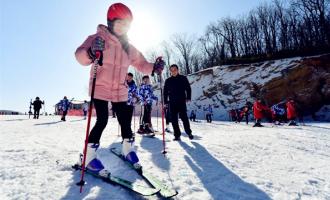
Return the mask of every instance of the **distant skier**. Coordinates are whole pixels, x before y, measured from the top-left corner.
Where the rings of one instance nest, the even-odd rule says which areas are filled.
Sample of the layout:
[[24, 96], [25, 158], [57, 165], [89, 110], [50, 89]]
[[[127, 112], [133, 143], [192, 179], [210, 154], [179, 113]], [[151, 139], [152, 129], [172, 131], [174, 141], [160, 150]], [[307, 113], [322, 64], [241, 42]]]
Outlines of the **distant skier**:
[[70, 108], [71, 104], [71, 101], [70, 103], [66, 96], [64, 96], [64, 97], [60, 102], [60, 106], [62, 110], [62, 115], [61, 119], [62, 121], [66, 121], [66, 117], [67, 113]]
[[281, 122], [285, 121], [285, 116], [286, 112], [283, 104], [286, 102], [281, 102], [276, 104], [275, 103], [272, 107], [271, 105], [271, 109], [273, 122], [275, 125], [280, 125], [281, 123]]
[[142, 79], [142, 83], [139, 88], [138, 93], [138, 94], [140, 101], [142, 106], [143, 104], [143, 113], [142, 124], [140, 124], [140, 129], [139, 127], [138, 133], [144, 134], [145, 133], [154, 133], [153, 126], [152, 128], [151, 118], [152, 104], [153, 100], [158, 101], [158, 99], [153, 93], [152, 84], [151, 86], [149, 76], [145, 75]]
[[247, 125], [249, 121], [249, 113], [250, 109], [249, 105], [246, 104], [242, 109], [241, 112], [241, 117], [242, 119], [245, 118], [245, 121]]
[[295, 102], [292, 98], [289, 98], [286, 104], [287, 110], [287, 118], [289, 121], [289, 126], [295, 126], [297, 125], [295, 120], [296, 120], [297, 115], [296, 111], [296, 107]]
[[196, 122], [194, 121], [196, 121], [196, 114], [194, 110], [192, 110], [190, 114], [190, 121]]
[[[97, 33], [89, 36], [81, 46], [76, 50], [75, 54], [76, 58], [80, 64], [87, 66], [91, 65], [96, 58], [96, 52], [102, 52], [97, 73], [95, 92], [93, 102], [96, 112], [96, 122], [89, 135], [87, 149], [86, 160], [87, 168], [101, 175], [106, 175], [107, 173], [102, 163], [96, 156], [96, 152], [100, 144], [102, 133], [108, 122], [108, 102], [111, 101], [121, 128], [121, 135], [123, 140], [121, 153], [129, 162], [137, 168], [141, 167], [136, 153], [134, 147], [134, 139], [129, 120], [131, 117], [127, 103], [128, 97], [128, 89], [125, 85], [127, 71], [129, 66], [133, 66], [139, 71], [146, 74], [151, 74], [154, 70], [158, 75], [162, 72], [164, 65], [164, 61], [159, 58], [155, 64], [147, 62], [142, 53], [129, 43], [127, 33], [133, 18], [131, 11], [127, 6], [121, 3], [115, 3], [110, 6], [108, 10], [107, 17], [108, 26], [103, 25], [99, 25], [97, 29]], [[90, 79], [90, 93], [92, 88], [92, 77]], [[93, 70], [91, 67], [91, 77]]]
[[250, 110], [251, 112], [253, 105], [250, 101], [246, 101], [246, 103], [243, 109], [245, 119], [246, 123], [247, 125], [249, 121]]
[[205, 109], [206, 113], [206, 119], [208, 123], [212, 123], [212, 119], [213, 111], [212, 107], [209, 103], [209, 106]]
[[133, 115], [135, 105], [138, 99], [138, 92], [137, 87], [134, 80], [133, 79], [133, 75], [132, 73], [128, 73], [126, 79], [127, 77], [126, 82], [128, 89], [128, 99], [127, 103], [128, 107], [128, 111], [130, 115], [130, 118], [128, 120], [130, 123], [130, 127]]
[[236, 110], [235, 109], [231, 109], [229, 112], [229, 114], [231, 118], [232, 121], [235, 122], [237, 121], [237, 117]]
[[262, 103], [260, 98], [259, 98], [254, 102], [253, 106], [253, 110], [255, 121], [255, 125], [254, 123], [253, 127], [263, 127], [263, 125], [261, 125], [261, 120], [264, 116], [267, 111], [268, 113], [268, 109], [269, 110], [267, 106], [266, 106]]
[[82, 108], [84, 116], [84, 119], [86, 119], [87, 114], [89, 106], [88, 101], [87, 103], [86, 99], [82, 105]]
[[171, 120], [174, 132], [174, 136], [175, 136], [174, 140], [176, 141], [180, 140], [181, 133], [178, 122], [178, 115], [179, 115], [183, 123], [184, 128], [186, 133], [190, 139], [193, 139], [192, 131], [191, 131], [189, 122], [187, 114], [187, 110], [186, 103], [187, 102], [191, 101], [191, 88], [187, 77], [179, 74], [178, 65], [174, 64], [170, 66], [171, 77], [167, 78], [165, 82], [164, 89], [164, 102], [166, 106], [169, 106], [171, 116]]
[[38, 119], [39, 117], [41, 107], [42, 109], [42, 104], [44, 104], [44, 101], [41, 101], [39, 97], [35, 97], [37, 98], [30, 104], [33, 105], [34, 112], [34, 116], [33, 119]]

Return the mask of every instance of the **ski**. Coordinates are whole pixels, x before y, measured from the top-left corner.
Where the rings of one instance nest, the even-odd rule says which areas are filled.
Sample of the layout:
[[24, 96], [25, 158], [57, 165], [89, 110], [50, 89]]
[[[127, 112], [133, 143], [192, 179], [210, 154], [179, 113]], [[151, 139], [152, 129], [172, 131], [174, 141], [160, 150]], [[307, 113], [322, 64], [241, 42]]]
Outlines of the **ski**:
[[[109, 173], [109, 174], [107, 177], [101, 176], [85, 168], [85, 172], [97, 178], [99, 178], [108, 183], [122, 186], [123, 187], [130, 190], [143, 196], [150, 196], [155, 194], [159, 192], [159, 189], [152, 188], [139, 185], [127, 180], [114, 176]], [[76, 164], [72, 166], [73, 169], [78, 170], [82, 170], [82, 167]]]
[[155, 133], [144, 132], [146, 133], [137, 132], [137, 134], [143, 137], [147, 137], [151, 138], [155, 137]]
[[157, 189], [160, 190], [159, 193], [162, 197], [166, 198], [170, 198], [177, 195], [179, 193], [175, 190], [170, 188], [170, 187], [163, 183], [158, 179], [151, 174], [143, 170], [143, 168], [141, 169], [137, 169], [135, 168], [127, 161], [125, 159], [121, 154], [116, 148], [111, 148], [110, 151], [114, 154], [120, 158], [126, 163], [139, 174], [150, 184]]

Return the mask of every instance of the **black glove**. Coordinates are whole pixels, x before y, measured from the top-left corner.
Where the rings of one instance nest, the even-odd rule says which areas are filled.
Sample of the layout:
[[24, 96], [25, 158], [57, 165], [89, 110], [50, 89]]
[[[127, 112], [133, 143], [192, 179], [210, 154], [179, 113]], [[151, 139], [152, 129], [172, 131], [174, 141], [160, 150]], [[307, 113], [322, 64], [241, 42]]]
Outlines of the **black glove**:
[[158, 57], [155, 62], [153, 68], [152, 76], [153, 74], [154, 76], [154, 72], [155, 73], [159, 75], [161, 74], [164, 68], [165, 63], [162, 58], [163, 57]]
[[96, 56], [96, 52], [100, 52], [101, 54], [100, 58], [99, 59], [99, 63], [98, 63], [101, 67], [103, 64], [103, 51], [105, 48], [105, 43], [104, 39], [100, 38], [102, 37], [97, 36], [92, 42], [92, 44], [88, 51], [88, 53], [93, 62], [95, 62], [93, 61], [97, 58]]

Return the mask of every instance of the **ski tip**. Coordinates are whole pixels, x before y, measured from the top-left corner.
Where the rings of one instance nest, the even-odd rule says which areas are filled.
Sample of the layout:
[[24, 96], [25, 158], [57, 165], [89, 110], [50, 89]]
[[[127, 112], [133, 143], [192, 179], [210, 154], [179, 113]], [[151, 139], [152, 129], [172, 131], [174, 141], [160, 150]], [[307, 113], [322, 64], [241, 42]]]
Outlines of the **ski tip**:
[[[161, 193], [161, 196], [167, 199], [171, 199], [173, 197], [178, 195], [178, 191], [175, 190], [175, 193], [169, 194], [164, 194], [162, 195]], [[159, 192], [162, 193], [162, 191]]]

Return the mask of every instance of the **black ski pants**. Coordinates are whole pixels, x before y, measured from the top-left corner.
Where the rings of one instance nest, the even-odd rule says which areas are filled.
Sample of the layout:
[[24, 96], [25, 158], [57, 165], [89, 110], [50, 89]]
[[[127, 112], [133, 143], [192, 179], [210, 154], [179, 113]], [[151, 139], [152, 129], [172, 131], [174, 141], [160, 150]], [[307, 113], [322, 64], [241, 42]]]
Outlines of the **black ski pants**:
[[143, 119], [142, 123], [143, 122], [142, 124], [147, 124], [147, 122], [150, 126], [151, 124], [151, 117], [152, 105], [148, 104], [147, 104], [145, 105], [144, 106]]
[[190, 128], [190, 124], [188, 119], [187, 112], [186, 103], [170, 103], [170, 113], [172, 126], [174, 131], [174, 135], [175, 137], [179, 137], [181, 136], [181, 132], [179, 126], [178, 120], [178, 116], [180, 117], [183, 123], [184, 129], [187, 134], [190, 135], [192, 132]]
[[[96, 118], [97, 116], [96, 122], [93, 128], [90, 133], [88, 141], [90, 143], [100, 143], [100, 139], [102, 135], [102, 133], [106, 126], [108, 122], [109, 114], [108, 101], [101, 100], [97, 99], [94, 99], [93, 102], [96, 112]], [[125, 102], [112, 102], [113, 108], [116, 111], [117, 119], [121, 128], [121, 135], [123, 139], [127, 138], [129, 139], [133, 137], [133, 136], [131, 128], [131, 122], [133, 109], [131, 109], [129, 105], [128, 107], [126, 100]]]
[[165, 117], [166, 125], [170, 125], [169, 124], [171, 121], [170, 116], [170, 112], [168, 107], [167, 107], [165, 108], [164, 109], [164, 113]]
[[208, 123], [211, 123], [212, 121], [212, 114], [206, 114], [206, 119]]
[[34, 119], [38, 119], [39, 118], [40, 110], [41, 109], [34, 109]]

